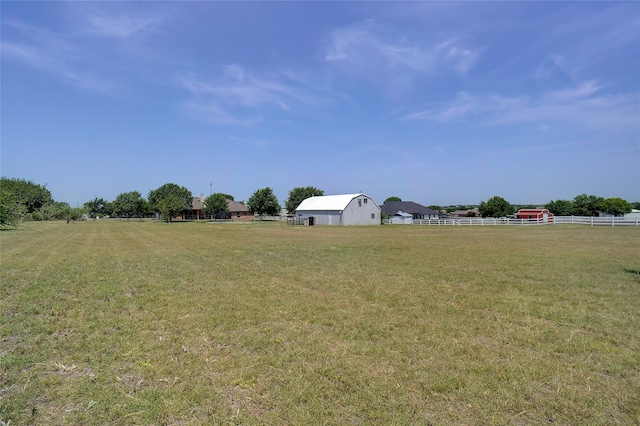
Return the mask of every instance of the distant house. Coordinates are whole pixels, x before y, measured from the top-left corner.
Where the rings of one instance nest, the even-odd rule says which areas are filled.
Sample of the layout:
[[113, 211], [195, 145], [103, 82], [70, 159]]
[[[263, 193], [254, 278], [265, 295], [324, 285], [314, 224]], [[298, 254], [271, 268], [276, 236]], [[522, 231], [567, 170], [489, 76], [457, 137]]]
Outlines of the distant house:
[[[228, 200], [228, 212], [221, 212], [216, 215], [216, 219], [252, 219], [253, 217], [246, 206], [239, 202], [232, 200]], [[203, 193], [198, 197], [193, 197], [191, 208], [182, 212], [181, 216], [183, 220], [190, 220], [211, 219], [211, 215], [207, 215], [204, 211], [205, 205], [205, 198]]]
[[198, 219], [203, 218], [205, 214], [204, 211], [204, 204], [205, 198], [203, 193], [198, 197], [193, 197], [191, 208], [183, 213], [183, 219], [190, 219], [193, 217]]
[[345, 226], [354, 225], [379, 225], [381, 222], [381, 210], [377, 203], [370, 197], [361, 193], [356, 194], [350, 194], [323, 196], [316, 196], [308, 198], [302, 201], [296, 210], [296, 217], [310, 219], [308, 224]]
[[246, 219], [253, 219], [253, 215], [249, 211], [247, 206], [242, 203], [232, 200], [228, 200], [228, 208], [232, 219], [237, 219], [241, 220]]
[[[631, 212], [627, 213], [621, 216], [626, 220], [636, 220], [640, 219], [640, 210], [638, 209], [632, 209]], [[617, 217], [621, 217], [610, 213], [600, 212], [598, 217], [604, 217], [608, 218]]]
[[635, 220], [640, 219], [640, 209], [632, 209], [632, 211], [631, 212], [624, 215], [624, 218], [627, 220]]
[[520, 209], [514, 216], [518, 219], [532, 219], [541, 220], [544, 222], [553, 222], [554, 215], [548, 211], [550, 210], [539, 208], [541, 209]]
[[408, 201], [390, 201], [385, 203], [381, 206], [382, 212], [389, 216], [392, 220], [392, 223], [411, 223], [411, 221], [407, 222], [406, 218], [415, 219], [439, 219], [439, 213], [437, 211], [414, 202]]
[[452, 213], [453, 217], [457, 218], [468, 217], [479, 217], [481, 216], [478, 208], [472, 208], [474, 209], [461, 210], [457, 210]]
[[413, 222], [413, 217], [411, 214], [401, 211], [399, 211], [392, 215], [389, 215], [389, 219], [392, 224], [412, 224]]

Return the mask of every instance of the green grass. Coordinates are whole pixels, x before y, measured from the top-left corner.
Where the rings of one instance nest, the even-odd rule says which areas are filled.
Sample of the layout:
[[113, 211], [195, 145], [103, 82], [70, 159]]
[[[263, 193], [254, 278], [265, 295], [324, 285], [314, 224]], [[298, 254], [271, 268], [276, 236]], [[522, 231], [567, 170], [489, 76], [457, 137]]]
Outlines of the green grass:
[[640, 424], [640, 229], [633, 227], [548, 226], [544, 227], [290, 227], [277, 223], [216, 224], [90, 221], [78, 223], [27, 223], [14, 230], [0, 232], [0, 421], [11, 424], [98, 425], [301, 424]]

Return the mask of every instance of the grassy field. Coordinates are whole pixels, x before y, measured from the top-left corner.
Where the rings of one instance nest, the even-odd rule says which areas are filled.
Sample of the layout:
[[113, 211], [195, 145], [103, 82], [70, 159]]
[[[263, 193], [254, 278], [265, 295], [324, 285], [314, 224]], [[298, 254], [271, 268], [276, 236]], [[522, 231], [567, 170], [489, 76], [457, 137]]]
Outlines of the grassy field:
[[519, 227], [291, 227], [278, 223], [217, 224], [92, 221], [77, 223], [25, 223], [18, 229], [0, 232], [0, 422], [13, 424], [57, 425], [344, 424], [516, 424], [640, 424], [640, 228], [575, 226]]

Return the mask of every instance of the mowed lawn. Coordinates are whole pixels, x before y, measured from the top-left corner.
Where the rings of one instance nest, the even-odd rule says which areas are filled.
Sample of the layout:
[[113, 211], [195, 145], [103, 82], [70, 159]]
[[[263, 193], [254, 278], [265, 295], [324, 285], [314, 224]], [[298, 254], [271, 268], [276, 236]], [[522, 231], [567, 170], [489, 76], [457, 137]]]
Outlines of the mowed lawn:
[[1, 254], [0, 291], [0, 421], [14, 425], [34, 425], [369, 424], [498, 424], [640, 424], [640, 228], [557, 225], [541, 227], [445, 227], [409, 226], [348, 227], [293, 227], [278, 223], [213, 224], [133, 222], [23, 223], [19, 228], [0, 232]]

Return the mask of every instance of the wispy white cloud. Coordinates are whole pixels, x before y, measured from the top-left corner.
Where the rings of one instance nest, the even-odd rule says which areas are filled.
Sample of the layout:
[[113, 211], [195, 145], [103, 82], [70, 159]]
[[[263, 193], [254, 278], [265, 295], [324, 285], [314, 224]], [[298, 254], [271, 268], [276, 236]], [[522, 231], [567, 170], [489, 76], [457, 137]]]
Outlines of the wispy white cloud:
[[577, 74], [579, 70], [567, 64], [564, 56], [554, 53], [548, 55], [542, 63], [534, 70], [533, 75], [534, 79], [542, 82], [546, 84], [554, 80], [567, 81], [575, 84]]
[[366, 70], [370, 73], [403, 70], [416, 73], [432, 73], [439, 69], [452, 69], [458, 73], [464, 74], [474, 67], [482, 55], [483, 49], [464, 46], [463, 38], [457, 38], [439, 42], [428, 40], [408, 39], [402, 35], [400, 30], [390, 33], [386, 30], [381, 29], [373, 20], [367, 20], [350, 26], [337, 29], [329, 35], [325, 49], [326, 53], [324, 58], [327, 63], [346, 66], [356, 73]]
[[116, 16], [104, 14], [88, 16], [89, 32], [105, 36], [120, 38], [125, 38], [157, 27], [162, 22], [159, 16], [146, 16], [142, 17], [136, 16], [132, 16], [128, 14], [121, 14]]
[[524, 96], [514, 97], [495, 95], [475, 96], [463, 93], [450, 102], [427, 109], [423, 109], [404, 115], [403, 120], [428, 120], [444, 123], [475, 118], [481, 119], [488, 123], [499, 124], [538, 123], [548, 129], [547, 122], [559, 122], [565, 125], [576, 125], [586, 128], [606, 130], [626, 130], [636, 128], [640, 125], [640, 97], [638, 93], [624, 94], [601, 94], [603, 87], [598, 85], [596, 81], [588, 81], [574, 87], [545, 93], [537, 97]]
[[61, 79], [68, 84], [83, 89], [108, 94], [113, 93], [114, 85], [107, 79], [102, 79], [83, 69], [81, 55], [69, 45], [56, 38], [52, 37], [39, 44], [14, 43], [2, 41], [0, 47], [4, 58], [15, 61], [47, 73]]
[[591, 80], [583, 83], [575, 87], [551, 92], [545, 94], [544, 98], [554, 102], [572, 102], [579, 99], [589, 97], [602, 89], [603, 87], [597, 85], [596, 81]]
[[474, 66], [481, 56], [483, 49], [477, 49], [473, 50], [468, 48], [462, 47], [460, 39], [453, 39], [440, 43], [435, 47], [435, 51], [438, 52], [440, 59], [451, 66], [454, 70], [460, 74], [465, 74]]
[[622, 130], [637, 129], [640, 125], [640, 97], [638, 93], [616, 94], [602, 94], [603, 86], [598, 85], [596, 81], [588, 81], [575, 87], [546, 93], [537, 98], [529, 99], [524, 98], [516, 99], [509, 99], [498, 97], [491, 97], [502, 102], [509, 101], [512, 106], [508, 108], [500, 108], [500, 103], [492, 104], [490, 99], [487, 106], [494, 109], [498, 114], [492, 120], [497, 123], [557, 122], [594, 129], [613, 130]]
[[319, 100], [318, 96], [310, 93], [308, 89], [298, 84], [284, 79], [280, 80], [255, 76], [248, 72], [238, 65], [226, 65], [221, 76], [214, 78], [212, 83], [200, 80], [195, 74], [185, 74], [178, 76], [176, 80], [180, 86], [186, 89], [194, 95], [212, 96], [229, 104], [251, 106], [266, 104], [280, 104], [285, 99], [289, 99], [309, 103], [313, 103]]
[[508, 63], [514, 67], [519, 65], [521, 70], [537, 61], [538, 65], [532, 67], [532, 78], [543, 84], [557, 87], [569, 83], [578, 84], [586, 79], [599, 78], [607, 79], [611, 76], [626, 73], [619, 66], [611, 66], [612, 61], [619, 61], [623, 53], [637, 48], [638, 35], [640, 31], [637, 2], [613, 2], [593, 7], [578, 3], [568, 3], [530, 24], [539, 29], [522, 50], [516, 53], [514, 61]]
[[464, 92], [462, 92], [457, 95], [456, 99], [444, 105], [427, 109], [423, 109], [407, 114], [403, 118], [410, 121], [415, 120], [427, 120], [447, 123], [466, 119], [473, 115], [478, 110], [478, 100]]
[[[373, 21], [367, 21], [351, 26], [337, 29], [329, 36], [326, 48], [325, 61], [337, 65], [345, 65], [352, 68], [356, 72], [375, 66], [386, 68], [397, 68], [409, 70], [416, 72], [428, 72], [433, 68], [434, 62], [433, 52], [419, 45], [396, 39], [377, 30]], [[376, 68], [369, 68], [369, 72], [374, 72]]]
[[285, 111], [289, 111], [290, 109], [290, 107], [285, 103], [281, 101], [278, 101], [278, 105]]
[[592, 145], [596, 142], [584, 140], [577, 140], [563, 143], [547, 143], [549, 144], [541, 143], [535, 144], [513, 145], [507, 148], [495, 149], [496, 150], [488, 149], [486, 153], [492, 156], [497, 154], [500, 155], [516, 155], [547, 151], [555, 151], [562, 150], [566, 148], [576, 149], [577, 148]]
[[466, 117], [474, 113], [475, 107], [475, 102], [470, 103], [456, 104], [448, 106], [445, 108], [440, 110], [432, 109], [418, 111], [410, 114], [405, 117], [406, 120], [431, 120], [441, 122], [451, 122]]
[[281, 112], [288, 112], [300, 105], [321, 105], [327, 102], [329, 98], [328, 94], [311, 86], [305, 86], [299, 76], [295, 79], [291, 78], [294, 74], [289, 71], [280, 73], [270, 77], [257, 76], [237, 64], [225, 66], [221, 74], [205, 81], [200, 77], [192, 73], [178, 75], [175, 79], [177, 85], [188, 92], [193, 97], [187, 104], [193, 109], [208, 111], [214, 119], [208, 121], [217, 124], [254, 124], [260, 121], [253, 118], [246, 120], [236, 119], [236, 115], [253, 115], [259, 110], [275, 107]]
[[466, 74], [475, 64], [479, 58], [481, 54], [480, 50], [474, 51], [456, 46], [456, 47], [451, 48], [447, 55], [446, 60], [453, 62], [453, 67], [458, 73], [462, 74]]
[[551, 30], [546, 38], [561, 42], [567, 39], [567, 35], [578, 34], [583, 36], [576, 40], [569, 38], [569, 42], [574, 42], [574, 49], [579, 51], [575, 53], [584, 58], [625, 45], [632, 45], [637, 43], [640, 26], [640, 20], [638, 16], [638, 5], [633, 2], [620, 2], [600, 9], [596, 12], [577, 3], [569, 4], [561, 13], [551, 16], [552, 22], [542, 23]]
[[[3, 20], [3, 37], [1, 42], [3, 59], [15, 61], [49, 74], [65, 83], [75, 87], [109, 96], [122, 96], [127, 81], [121, 77], [131, 77], [131, 61], [144, 62], [132, 53], [144, 50], [132, 48], [131, 37], [155, 29], [164, 22], [161, 14], [141, 14], [122, 8], [116, 12], [92, 5], [73, 9], [72, 18], [63, 26], [55, 27], [55, 19], [49, 27], [32, 25], [12, 18]], [[112, 49], [113, 43], [97, 43], [87, 38], [88, 33], [112, 38], [127, 39], [127, 49]]]
[[356, 26], [337, 29], [331, 34], [329, 43], [325, 57], [325, 61], [337, 61], [346, 59], [358, 53], [359, 47], [370, 43], [370, 34], [366, 26], [360, 25]]
[[228, 136], [232, 141], [250, 145], [261, 146], [267, 146], [268, 144], [267, 142], [263, 140], [244, 138], [237, 137], [235, 136], [230, 135]]
[[209, 124], [220, 125], [249, 126], [257, 124], [261, 122], [262, 118], [258, 117], [246, 118], [240, 118], [228, 110], [223, 108], [215, 102], [203, 100], [192, 99], [181, 103], [181, 107], [185, 112], [194, 117]]

